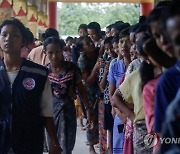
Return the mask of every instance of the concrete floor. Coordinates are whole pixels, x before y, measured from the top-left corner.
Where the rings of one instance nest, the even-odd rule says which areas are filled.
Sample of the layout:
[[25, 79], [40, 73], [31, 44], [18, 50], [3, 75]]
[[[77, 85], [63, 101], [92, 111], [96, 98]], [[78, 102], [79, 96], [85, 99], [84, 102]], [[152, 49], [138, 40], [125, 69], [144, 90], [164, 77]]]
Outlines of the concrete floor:
[[[73, 154], [88, 154], [89, 152], [88, 148], [90, 148], [86, 145], [85, 141], [86, 143], [86, 131], [82, 131], [80, 125], [78, 124], [77, 128], [76, 141], [75, 146], [73, 152]], [[95, 144], [95, 149], [97, 153], [98, 154], [100, 154], [99, 150], [100, 149], [96, 147], [96, 146]]]
[[[78, 120], [77, 132], [76, 137], [76, 141], [74, 149], [72, 153], [73, 154], [87, 154], [89, 153], [88, 148], [89, 148], [87, 144], [86, 146], [86, 131], [82, 131], [80, 125], [79, 126], [79, 122]], [[98, 149], [96, 145], [95, 144], [95, 149], [97, 153], [98, 154], [100, 154], [99, 149], [99, 147]], [[44, 152], [43, 154], [49, 154], [45, 152]]]

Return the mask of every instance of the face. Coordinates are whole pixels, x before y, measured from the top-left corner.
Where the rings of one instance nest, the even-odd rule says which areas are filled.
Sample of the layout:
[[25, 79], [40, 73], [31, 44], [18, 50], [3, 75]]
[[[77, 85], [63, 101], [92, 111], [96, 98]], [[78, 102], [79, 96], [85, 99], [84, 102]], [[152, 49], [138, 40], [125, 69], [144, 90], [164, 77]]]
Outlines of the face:
[[92, 42], [97, 42], [99, 39], [98, 35], [94, 29], [88, 29], [88, 33], [89, 37], [94, 41]]
[[88, 37], [84, 38], [84, 40], [82, 42], [84, 51], [87, 52], [93, 52], [95, 50], [95, 46], [91, 39]]
[[88, 34], [86, 30], [84, 29], [79, 29], [78, 33], [80, 37], [83, 36], [87, 36]]
[[[138, 54], [136, 48], [136, 43], [135, 36], [135, 32], [131, 32], [130, 35], [130, 40], [131, 44], [130, 51], [131, 61], [132, 61], [138, 58]], [[139, 40], [139, 35], [137, 36], [138, 38]]]
[[113, 45], [113, 49], [116, 54], [119, 54], [119, 49], [118, 44], [119, 43], [115, 42], [111, 45]]
[[111, 37], [111, 30], [112, 29], [106, 28], [105, 35], [106, 33], [106, 38]]
[[143, 32], [140, 32], [136, 34], [135, 37], [135, 45], [137, 45], [138, 41], [139, 41], [143, 34]]
[[160, 65], [150, 56], [148, 56], [148, 59], [152, 65], [156, 67], [160, 67], [162, 65]]
[[135, 32], [131, 32], [130, 35], [130, 40], [131, 44], [135, 43]]
[[161, 30], [161, 28], [159, 24], [159, 22], [155, 22], [151, 24], [151, 28], [152, 34], [155, 40], [158, 47], [169, 56], [172, 57], [174, 57], [174, 51], [171, 43], [167, 41], [167, 40], [163, 34]]
[[61, 45], [50, 43], [52, 44], [48, 44], [46, 47], [46, 53], [49, 60], [51, 64], [55, 65], [64, 60], [63, 55], [63, 51], [61, 47], [59, 46]]
[[117, 35], [118, 35], [119, 31], [113, 28], [111, 30], [111, 34], [113, 37]]
[[112, 48], [113, 50], [113, 48], [111, 44], [105, 44], [104, 46], [105, 52], [111, 56], [113, 52]]
[[13, 54], [20, 53], [21, 51], [22, 45], [23, 47], [23, 42], [22, 35], [19, 29], [20, 28], [18, 28], [14, 25], [6, 25], [1, 29], [0, 38], [0, 43], [1, 49], [5, 52], [3, 53]]
[[130, 48], [131, 44], [130, 41], [129, 36], [126, 36], [120, 39], [119, 40], [119, 45], [118, 43], [119, 49], [120, 52], [123, 57], [130, 57]]
[[138, 58], [138, 54], [136, 50], [136, 45], [134, 44], [132, 44], [130, 48], [130, 52], [131, 60], [132, 61]]
[[68, 46], [71, 46], [73, 43], [73, 39], [70, 39], [67, 43]]
[[176, 58], [179, 60], [180, 60], [180, 16], [175, 16], [175, 17], [168, 19], [167, 24], [167, 31], [170, 37], [170, 39], [172, 43], [175, 53]]

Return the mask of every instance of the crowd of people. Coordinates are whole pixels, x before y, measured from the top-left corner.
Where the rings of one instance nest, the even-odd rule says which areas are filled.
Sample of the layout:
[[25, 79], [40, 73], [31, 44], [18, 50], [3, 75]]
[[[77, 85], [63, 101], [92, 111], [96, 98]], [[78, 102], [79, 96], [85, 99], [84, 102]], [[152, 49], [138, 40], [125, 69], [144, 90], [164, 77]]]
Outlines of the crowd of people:
[[164, 139], [179, 139], [180, 135], [180, 41], [180, 0], [173, 0], [171, 1], [164, 1], [157, 4], [147, 17], [140, 17], [136, 24], [131, 25], [122, 21], [118, 21], [107, 26], [105, 32], [102, 32], [99, 22], [93, 22], [86, 24], [81, 24], [78, 29], [79, 38], [74, 38], [70, 36], [65, 40], [61, 39], [57, 30], [49, 27], [42, 35], [43, 40], [42, 43], [35, 43], [32, 32], [28, 29], [17, 19], [13, 17], [4, 21], [0, 26], [0, 112], [0, 154], [39, 154], [43, 153], [45, 143], [50, 154], [72, 154], [76, 139], [77, 118], [80, 118], [80, 123], [82, 130], [86, 131], [87, 141], [86, 143], [89, 148], [89, 154], [96, 154], [95, 145], [98, 145], [101, 154], [160, 154], [169, 153], [171, 154], [180, 153], [180, 149], [179, 142], [166, 143]]

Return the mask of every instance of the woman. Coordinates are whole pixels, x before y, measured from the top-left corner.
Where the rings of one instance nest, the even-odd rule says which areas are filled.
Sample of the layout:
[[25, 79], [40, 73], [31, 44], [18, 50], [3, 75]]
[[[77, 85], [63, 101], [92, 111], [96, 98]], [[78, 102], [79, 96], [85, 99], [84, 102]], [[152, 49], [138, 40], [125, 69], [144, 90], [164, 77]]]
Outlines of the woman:
[[3, 52], [3, 58], [0, 62], [0, 83], [1, 87], [0, 94], [0, 101], [1, 99], [0, 108], [0, 153], [7, 154], [5, 153], [10, 153], [43, 154], [43, 141], [44, 125], [48, 132], [51, 139], [50, 150], [50, 154], [61, 154], [61, 149], [57, 140], [52, 116], [53, 116], [51, 100], [50, 93], [51, 95], [50, 87], [49, 83], [47, 79], [47, 69], [39, 65], [22, 58], [21, 57], [21, 51], [22, 47], [28, 44], [27, 34], [24, 26], [19, 20], [14, 18], [9, 19], [4, 21], [0, 26], [0, 46]]
[[89, 114], [89, 103], [88, 103], [86, 90], [82, 84], [80, 71], [79, 70], [76, 66], [76, 65], [70, 62], [64, 61], [63, 54], [63, 52], [64, 42], [58, 38], [54, 37], [50, 37], [45, 40], [44, 45], [44, 49], [47, 56], [50, 62], [50, 63], [46, 65], [49, 71], [49, 75], [48, 76], [51, 84], [51, 88], [53, 96], [53, 100], [54, 118], [56, 129], [58, 139], [61, 146], [64, 154], [71, 154], [75, 144], [76, 130], [77, 125], [76, 122], [76, 113], [75, 108], [74, 101], [76, 94], [76, 88], [77, 88], [84, 102], [88, 112]]
[[87, 30], [88, 34], [92, 40], [95, 46], [96, 47], [100, 48], [101, 46], [101, 40], [102, 42], [101, 35], [101, 28], [99, 24], [100, 23], [94, 22], [92, 22], [87, 25]]
[[98, 55], [99, 53], [93, 42], [90, 37], [86, 36], [80, 38], [79, 48], [83, 51], [80, 56], [78, 60], [79, 67], [80, 67], [84, 82], [85, 86], [86, 85], [88, 93], [88, 101], [89, 99], [91, 109], [93, 109], [92, 126], [92, 127], [87, 129], [87, 138], [89, 145], [89, 151], [91, 154], [95, 154], [95, 152], [94, 145], [98, 143], [98, 111], [97, 94], [99, 89], [98, 88], [97, 79], [99, 72], [99, 62], [97, 62]]
[[[160, 21], [162, 19], [164, 19], [160, 16], [166, 12], [165, 16], [168, 17], [167, 9], [168, 5], [171, 5], [172, 1], [165, 1], [167, 2], [162, 2], [158, 4], [155, 8], [150, 14], [148, 18], [148, 23], [150, 26], [151, 31], [152, 35], [155, 40], [158, 47], [171, 58], [167, 61], [168, 66], [166, 67], [166, 71], [163, 70], [163, 74], [158, 82], [156, 89], [155, 104], [155, 115], [154, 128], [155, 132], [160, 134], [162, 128], [162, 124], [164, 120], [165, 114], [166, 109], [169, 104], [174, 98], [179, 87], [180, 83], [176, 75], [177, 70], [176, 69], [176, 64], [175, 66], [176, 60], [175, 54], [172, 42], [167, 37], [167, 36], [171, 36], [171, 33], [165, 35], [164, 33], [167, 32], [167, 29], [164, 30]], [[169, 70], [170, 67], [173, 68]], [[172, 10], [173, 12], [176, 10]]]

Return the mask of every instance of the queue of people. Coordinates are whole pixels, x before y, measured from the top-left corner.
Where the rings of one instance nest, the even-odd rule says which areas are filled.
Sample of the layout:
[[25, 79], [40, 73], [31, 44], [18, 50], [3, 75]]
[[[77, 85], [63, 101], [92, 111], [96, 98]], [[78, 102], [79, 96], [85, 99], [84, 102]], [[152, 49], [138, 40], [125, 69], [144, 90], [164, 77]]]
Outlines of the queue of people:
[[[76, 139], [77, 115], [80, 119], [82, 130], [86, 131], [87, 141], [86, 143], [89, 148], [89, 154], [96, 154], [95, 145], [98, 145], [100, 154], [149, 154], [180, 153], [179, 143], [174, 142], [169, 144], [165, 142], [164, 138], [176, 139], [180, 137], [179, 129], [180, 105], [180, 12], [180, 1], [176, 0], [159, 2], [146, 18], [140, 18], [139, 22], [133, 25], [119, 21], [107, 26], [105, 33], [102, 33], [100, 25], [96, 22], [92, 22], [88, 24], [81, 24], [78, 29], [79, 38], [68, 37], [65, 41], [60, 38], [58, 31], [52, 28], [48, 28], [42, 35], [43, 41], [41, 45], [36, 47], [35, 43], [32, 40], [32, 33], [17, 19], [13, 17], [4, 21], [0, 26], [0, 46], [2, 51], [0, 63], [0, 154], [39, 154], [43, 153], [45, 143], [50, 154], [72, 154]], [[77, 114], [79, 110], [75, 107], [80, 105], [81, 111]], [[46, 128], [47, 134], [44, 135], [44, 128]], [[78, 99], [79, 105], [74, 104]], [[85, 117], [86, 123], [82, 124]]]

